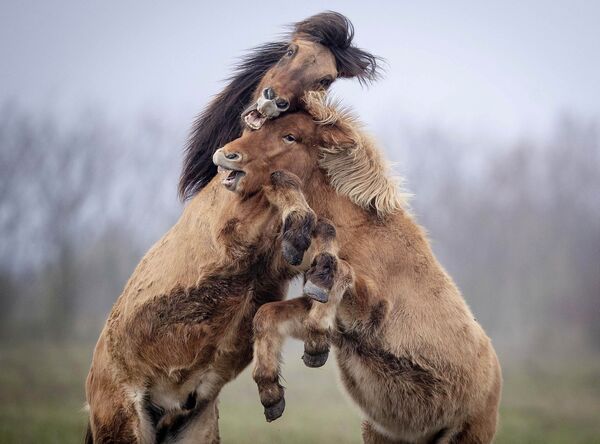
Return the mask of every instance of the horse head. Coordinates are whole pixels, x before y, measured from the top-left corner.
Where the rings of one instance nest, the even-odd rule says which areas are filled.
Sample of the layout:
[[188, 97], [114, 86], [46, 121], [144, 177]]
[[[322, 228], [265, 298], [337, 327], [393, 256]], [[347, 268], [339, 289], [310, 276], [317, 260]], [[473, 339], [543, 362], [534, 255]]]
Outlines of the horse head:
[[258, 129], [267, 119], [276, 117], [285, 111], [298, 109], [298, 100], [306, 91], [326, 89], [339, 77], [350, 78], [354, 77], [363, 82], [368, 82], [377, 78], [377, 57], [352, 45], [354, 34], [353, 24], [344, 16], [335, 12], [325, 12], [311, 17], [293, 25], [290, 40], [283, 55], [279, 59], [264, 75], [254, 93], [254, 102], [243, 113], [244, 121], [251, 129]]
[[215, 98], [196, 120], [187, 148], [179, 188], [180, 195], [185, 199], [199, 191], [217, 174], [217, 167], [210, 161], [215, 151], [241, 135], [244, 128], [258, 129], [268, 120], [299, 108], [302, 96], [308, 91], [325, 90], [338, 78], [356, 78], [362, 83], [369, 83], [378, 77], [378, 58], [371, 54], [353, 45], [354, 29], [350, 21], [344, 16], [335, 12], [324, 12], [294, 24], [287, 41], [268, 43], [254, 49], [243, 59], [229, 83]]

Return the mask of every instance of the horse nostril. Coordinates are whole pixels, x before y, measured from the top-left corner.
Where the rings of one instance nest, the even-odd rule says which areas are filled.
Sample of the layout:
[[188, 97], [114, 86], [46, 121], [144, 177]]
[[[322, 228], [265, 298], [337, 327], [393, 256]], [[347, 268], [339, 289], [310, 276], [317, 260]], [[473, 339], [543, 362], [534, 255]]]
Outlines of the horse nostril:
[[241, 158], [240, 154], [236, 153], [225, 153], [224, 155], [226, 159], [231, 160], [238, 160]]
[[278, 98], [275, 102], [277, 106], [280, 110], [287, 110], [289, 106], [289, 102], [286, 100], [282, 98]]
[[272, 88], [270, 87], [268, 87], [263, 90], [263, 95], [267, 100], [271, 100], [275, 98], [275, 94]]

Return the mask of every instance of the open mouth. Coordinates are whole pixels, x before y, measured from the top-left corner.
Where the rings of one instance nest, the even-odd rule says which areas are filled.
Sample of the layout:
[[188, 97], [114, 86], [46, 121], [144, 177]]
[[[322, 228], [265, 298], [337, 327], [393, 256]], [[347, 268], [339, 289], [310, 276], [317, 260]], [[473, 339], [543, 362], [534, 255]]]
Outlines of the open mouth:
[[230, 191], [235, 191], [241, 178], [245, 176], [246, 173], [244, 171], [232, 169], [222, 166], [218, 166], [218, 174], [221, 175], [222, 179], [221, 183]]
[[264, 115], [254, 107], [246, 112], [243, 117], [245, 124], [250, 128], [254, 130], [259, 130], [268, 118], [268, 117]]

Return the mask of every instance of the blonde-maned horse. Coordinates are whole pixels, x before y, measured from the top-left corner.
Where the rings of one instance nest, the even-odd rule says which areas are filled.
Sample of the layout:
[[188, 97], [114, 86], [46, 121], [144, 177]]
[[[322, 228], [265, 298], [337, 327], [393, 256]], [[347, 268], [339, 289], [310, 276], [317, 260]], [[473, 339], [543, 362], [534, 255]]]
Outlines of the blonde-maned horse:
[[[424, 231], [407, 210], [403, 200], [374, 141], [365, 134], [352, 116], [326, 101], [322, 93], [309, 93], [306, 102], [307, 112], [290, 113], [264, 124], [260, 130], [246, 133], [220, 150], [222, 156], [236, 156], [230, 166], [243, 171], [254, 171], [262, 165], [289, 171], [299, 177], [308, 203], [318, 216], [329, 218], [337, 233], [336, 257], [331, 256], [327, 267], [333, 279], [304, 291], [319, 301], [329, 300], [322, 315], [329, 329], [321, 332], [333, 344], [344, 387], [364, 414], [363, 436], [366, 443], [490, 443], [495, 435], [501, 387], [501, 369], [491, 341], [477, 322], [453, 281], [434, 256]], [[255, 318], [255, 358], [254, 375], [268, 421], [282, 413], [284, 391], [279, 382], [281, 344], [286, 335], [297, 337], [309, 345], [315, 341], [311, 306], [305, 297], [262, 305]], [[321, 345], [322, 362], [328, 350]], [[318, 266], [307, 274], [320, 272]]]

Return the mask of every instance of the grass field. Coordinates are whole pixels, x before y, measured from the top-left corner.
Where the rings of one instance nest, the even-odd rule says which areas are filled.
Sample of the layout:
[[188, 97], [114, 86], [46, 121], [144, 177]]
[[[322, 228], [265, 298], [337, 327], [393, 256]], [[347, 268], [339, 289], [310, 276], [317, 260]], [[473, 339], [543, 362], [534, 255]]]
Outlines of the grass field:
[[[58, 346], [45, 344], [10, 345], [2, 344], [0, 350], [0, 443], [82, 443], [86, 416], [83, 410], [83, 386], [91, 355], [91, 345]], [[360, 443], [360, 416], [345, 398], [337, 383], [333, 360], [320, 370], [305, 368], [299, 358], [300, 352], [297, 343], [286, 352], [284, 373], [288, 389], [286, 393], [287, 407], [283, 417], [270, 425], [265, 422], [255, 387], [248, 370], [226, 388], [221, 396], [220, 411], [221, 436], [224, 443], [334, 443]], [[501, 417], [501, 426], [496, 443], [536, 443], [555, 444], [600, 443], [600, 359], [584, 364], [578, 363], [576, 369], [568, 368], [567, 364], [504, 366], [505, 386]]]

